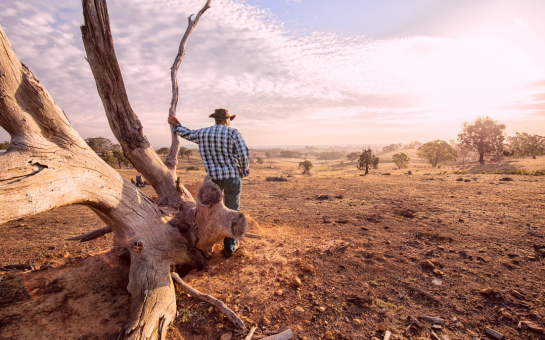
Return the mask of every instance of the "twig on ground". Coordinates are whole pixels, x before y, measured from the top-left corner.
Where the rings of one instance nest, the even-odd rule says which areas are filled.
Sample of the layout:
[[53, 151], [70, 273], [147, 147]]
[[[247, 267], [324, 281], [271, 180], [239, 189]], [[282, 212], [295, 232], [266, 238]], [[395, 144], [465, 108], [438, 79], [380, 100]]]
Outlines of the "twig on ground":
[[107, 226], [105, 226], [105, 227], [97, 229], [87, 233], [74, 237], [67, 239], [64, 240], [68, 241], [76, 241], [85, 242], [93, 240], [112, 232], [111, 228]]
[[409, 289], [421, 294], [433, 300], [438, 303], [441, 303], [440, 299], [437, 297], [436, 297], [430, 293], [423, 290], [419, 288], [412, 286], [408, 286]]
[[345, 249], [349, 247], [350, 245], [351, 244], [347, 244], [342, 246], [341, 246], [336, 249], [336, 251], [344, 250]]
[[252, 328], [249, 333], [246, 337], [245, 340], [251, 340], [255, 331], [258, 328], [256, 326], [252, 327]]
[[251, 233], [246, 232], [248, 233], [245, 234], [245, 238], [262, 238], [263, 236]]
[[385, 333], [384, 340], [389, 340], [391, 336], [392, 333], [390, 331], [386, 331]]
[[280, 333], [264, 338], [260, 339], [263, 340], [285, 340], [292, 339], [294, 336], [293, 331], [292, 333], [291, 329], [288, 329]]
[[234, 324], [241, 333], [245, 333], [248, 331], [241, 319], [231, 310], [222, 302], [209, 295], [200, 292], [186, 284], [179, 276], [178, 274], [173, 272], [171, 276], [175, 282], [179, 284], [182, 288], [184, 292], [200, 300], [207, 302], [213, 306], [219, 309], [222, 313], [226, 315], [229, 320]]

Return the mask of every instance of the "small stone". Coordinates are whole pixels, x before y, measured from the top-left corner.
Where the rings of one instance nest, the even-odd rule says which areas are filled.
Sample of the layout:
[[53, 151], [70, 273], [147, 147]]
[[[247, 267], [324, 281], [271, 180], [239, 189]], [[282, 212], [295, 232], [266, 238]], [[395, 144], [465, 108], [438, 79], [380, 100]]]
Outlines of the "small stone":
[[303, 313], [305, 311], [302, 307], [298, 306], [294, 309], [294, 312], [300, 314], [298, 313]]
[[30, 292], [30, 295], [36, 295], [37, 292], [38, 294], [39, 288], [37, 288], [33, 290]]
[[422, 261], [424, 262], [422, 263], [424, 267], [428, 268], [435, 269], [435, 265], [429, 260], [424, 260], [426, 261]]
[[271, 325], [270, 324], [271, 322], [270, 321], [267, 317], [264, 316], [261, 321], [261, 323], [265, 326]]
[[281, 265], [287, 265], [288, 262], [286, 258], [280, 258], [279, 263]]
[[325, 312], [326, 308], [321, 306], [316, 308], [321, 312]]
[[433, 273], [439, 276], [444, 276], [444, 274], [441, 270], [437, 269], [435, 269], [434, 268]]
[[380, 323], [376, 325], [375, 330], [378, 331], [382, 332], [386, 331], [386, 326], [382, 323]]
[[435, 325], [432, 325], [432, 329], [435, 330], [442, 330], [442, 326], [437, 324], [433, 324]]
[[275, 294], [277, 296], [283, 296], [283, 290], [280, 289], [276, 291]]
[[293, 285], [296, 287], [301, 287], [302, 283], [300, 278], [298, 277], [294, 277], [293, 281]]
[[544, 333], [545, 331], [543, 328], [533, 322], [529, 321], [523, 321], [522, 324], [523, 324], [529, 328], [529, 329], [533, 331], [538, 332]]
[[513, 316], [508, 312], [504, 310], [503, 309], [502, 313], [501, 313], [504, 318], [513, 319]]
[[232, 338], [232, 334], [230, 333], [227, 333], [223, 334], [220, 338], [220, 340], [231, 340]]
[[308, 272], [313, 273], [314, 271], [314, 266], [311, 264], [304, 264], [303, 266], [303, 270], [308, 271]]
[[489, 287], [487, 288], [486, 288], [482, 290], [481, 289], [481, 294], [489, 295], [495, 293], [495, 290]]
[[69, 252], [65, 252], [62, 256], [63, 258], [67, 258], [71, 255], [70, 254]]
[[334, 337], [331, 331], [326, 331], [324, 335], [325, 338], [328, 339], [334, 339]]
[[357, 326], [362, 324], [361, 320], [356, 318], [352, 320], [352, 324]]
[[524, 298], [523, 294], [519, 292], [516, 290], [512, 290], [511, 293], [511, 295], [518, 299], [524, 299]]

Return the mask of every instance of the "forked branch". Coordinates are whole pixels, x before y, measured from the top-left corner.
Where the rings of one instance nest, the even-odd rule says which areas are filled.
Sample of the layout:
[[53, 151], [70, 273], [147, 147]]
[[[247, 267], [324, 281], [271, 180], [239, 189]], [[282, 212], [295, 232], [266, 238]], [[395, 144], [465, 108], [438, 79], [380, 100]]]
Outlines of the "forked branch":
[[83, 42], [87, 56], [108, 121], [112, 131], [122, 148], [125, 155], [143, 176], [154, 188], [158, 196], [157, 203], [161, 206], [177, 207], [184, 201], [184, 197], [176, 190], [175, 175], [170, 172], [151, 146], [144, 133], [143, 127], [135, 112], [131, 108], [116, 55], [111, 32], [106, 0], [82, 0], [84, 24], [81, 28]]
[[[179, 95], [179, 91], [177, 79], [177, 72], [184, 56], [185, 57], [187, 40], [197, 25], [202, 15], [210, 8], [211, 0], [207, 0], [207, 1], [203, 8], [199, 11], [194, 20], [191, 19], [193, 14], [188, 17], [188, 26], [184, 35], [180, 43], [178, 51], [171, 69], [172, 95], [171, 104], [169, 110], [169, 115], [176, 116], [176, 112]], [[171, 131], [172, 141], [170, 151], [165, 160], [165, 164], [170, 171], [175, 176], [178, 152], [180, 147], [181, 141], [179, 136], [174, 131], [174, 127], [171, 125]]]
[[222, 302], [209, 295], [200, 292], [186, 284], [179, 276], [177, 273], [171, 273], [173, 280], [181, 286], [184, 292], [200, 300], [207, 302], [213, 306], [219, 309], [222, 313], [226, 315], [229, 320], [234, 324], [241, 333], [246, 333], [247, 329], [241, 319], [231, 310]]

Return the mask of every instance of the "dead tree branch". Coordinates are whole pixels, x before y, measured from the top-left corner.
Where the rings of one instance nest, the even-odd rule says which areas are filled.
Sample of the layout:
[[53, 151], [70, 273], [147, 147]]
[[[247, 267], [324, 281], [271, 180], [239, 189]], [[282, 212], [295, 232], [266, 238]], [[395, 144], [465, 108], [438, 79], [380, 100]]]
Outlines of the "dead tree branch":
[[64, 240], [68, 241], [74, 241], [87, 242], [101, 237], [113, 231], [110, 227], [106, 226], [105, 227], [97, 229], [87, 233], [77, 236], [70, 238]]
[[222, 313], [226, 315], [229, 320], [234, 324], [241, 333], [246, 333], [247, 329], [241, 319], [231, 310], [222, 302], [209, 295], [201, 293], [188, 285], [181, 279], [177, 273], [170, 273], [175, 282], [179, 284], [184, 292], [200, 300], [207, 302], [213, 306], [219, 309]]
[[[188, 38], [196, 27], [202, 15], [210, 8], [211, 0], [207, 0], [207, 1], [203, 8], [199, 11], [194, 20], [191, 19], [193, 14], [188, 17], [188, 26], [184, 35], [180, 43], [178, 51], [171, 69], [172, 95], [171, 104], [169, 110], [169, 115], [173, 115], [176, 116], [177, 105], [179, 97], [179, 91], [177, 79], [177, 72], [184, 56], [186, 52], [186, 46]], [[171, 127], [171, 133], [172, 141], [169, 153], [164, 162], [175, 178], [178, 153], [181, 142], [180, 137], [175, 133], [173, 125]]]
[[76, 239], [84, 241], [113, 231], [117, 244], [130, 251], [131, 263], [128, 290], [132, 297], [129, 317], [119, 335], [119, 339], [165, 339], [167, 330], [176, 313], [175, 293], [170, 271], [171, 265], [182, 265], [196, 268], [201, 267], [211, 246], [225, 237], [240, 239], [244, 237], [248, 224], [246, 216], [240, 212], [227, 209], [223, 203], [221, 190], [207, 178], [197, 193], [196, 201], [156, 154], [145, 136], [140, 122], [130, 106], [115, 52], [105, 0], [82, 0], [84, 24], [81, 28], [86, 53], [110, 126], [127, 157], [151, 184], [159, 196], [157, 203], [129, 182], [99, 157], [77, 133], [64, 113], [56, 104], [36, 77], [16, 56], [0, 25], [0, 125], [12, 136], [8, 150], [0, 156], [0, 223], [72, 204], [82, 204], [92, 209], [107, 226]]

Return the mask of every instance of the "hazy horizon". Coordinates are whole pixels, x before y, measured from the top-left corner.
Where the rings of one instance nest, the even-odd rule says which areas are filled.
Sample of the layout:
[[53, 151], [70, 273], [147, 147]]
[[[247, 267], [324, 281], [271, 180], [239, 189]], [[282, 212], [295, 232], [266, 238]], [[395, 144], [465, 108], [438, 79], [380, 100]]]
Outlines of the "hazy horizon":
[[[238, 115], [232, 126], [241, 131], [248, 145], [362, 145], [406, 142], [455, 139], [463, 122], [487, 115], [507, 125], [507, 133], [524, 132], [543, 135], [545, 128], [545, 22], [541, 17], [545, 10], [545, 2], [537, 0], [510, 1], [506, 0], [447, 0], [439, 2], [431, 0], [340, 0], [335, 2], [323, 0], [212, 0], [212, 8], [205, 13], [189, 40], [186, 55], [179, 70], [180, 98], [177, 115], [188, 128], [201, 128], [213, 124], [207, 116], [220, 106]], [[84, 51], [79, 26], [83, 23], [81, 3], [66, 0], [26, 1], [6, 0], [0, 3], [0, 22], [20, 59], [32, 69], [83, 138], [100, 136], [115, 140], [109, 128]], [[115, 46], [132, 107], [143, 123], [145, 133], [155, 148], [170, 145], [169, 128], [166, 121], [170, 99], [170, 67], [187, 24], [187, 16], [198, 11], [206, 1], [110, 0], [108, 4]], [[0, 141], [9, 139], [8, 134], [0, 128]]]

